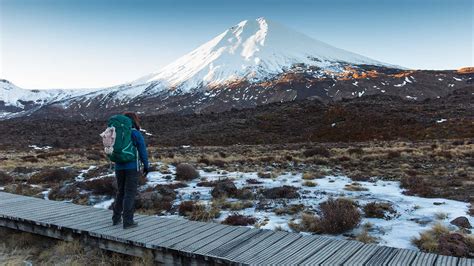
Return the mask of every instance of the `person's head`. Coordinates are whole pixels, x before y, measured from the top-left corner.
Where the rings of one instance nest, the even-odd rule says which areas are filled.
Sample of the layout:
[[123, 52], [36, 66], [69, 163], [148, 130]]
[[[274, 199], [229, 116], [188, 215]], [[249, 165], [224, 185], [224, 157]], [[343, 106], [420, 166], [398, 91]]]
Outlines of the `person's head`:
[[125, 112], [124, 115], [128, 117], [132, 120], [133, 127], [138, 130], [140, 130], [140, 120], [136, 113], [132, 112]]

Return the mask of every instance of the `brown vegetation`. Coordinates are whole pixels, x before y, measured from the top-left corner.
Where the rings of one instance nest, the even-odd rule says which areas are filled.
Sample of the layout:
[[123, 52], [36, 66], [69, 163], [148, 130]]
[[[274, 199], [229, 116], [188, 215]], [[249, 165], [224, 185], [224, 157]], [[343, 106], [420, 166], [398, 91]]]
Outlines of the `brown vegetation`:
[[116, 194], [117, 187], [116, 180], [114, 176], [107, 176], [103, 177], [89, 180], [82, 182], [78, 182], [78, 186], [84, 189], [89, 191], [93, 194], [98, 195], [107, 195], [112, 196]]
[[249, 216], [242, 215], [237, 213], [233, 213], [227, 217], [226, 218], [222, 223], [224, 224], [238, 226], [243, 226], [252, 225], [256, 223], [256, 218]]
[[58, 168], [56, 169], [47, 169], [43, 170], [38, 173], [34, 174], [29, 180], [29, 183], [35, 184], [44, 183], [59, 183], [66, 180], [69, 180], [76, 176], [76, 175], [73, 170], [69, 169]]
[[193, 209], [189, 217], [190, 220], [207, 222], [219, 217], [220, 213], [219, 209], [213, 206], [209, 206], [202, 204], [195, 204]]
[[14, 179], [8, 174], [2, 171], [0, 171], [0, 185], [6, 185], [12, 182], [13, 182]]
[[188, 181], [199, 177], [199, 174], [193, 166], [189, 164], [183, 163], [181, 164], [179, 164], [176, 168], [176, 179], [179, 180]]
[[392, 214], [396, 213], [391, 204], [389, 203], [374, 202], [370, 202], [363, 206], [363, 210], [366, 218], [377, 218], [386, 219], [390, 218], [388, 214]]
[[435, 253], [448, 256], [469, 257], [474, 253], [474, 237], [471, 235], [465, 235], [462, 233], [456, 232], [452, 232], [446, 227], [440, 224], [435, 224], [432, 228], [424, 232], [420, 233], [419, 237], [413, 238], [412, 241], [415, 245], [423, 251], [428, 252]]
[[109, 266], [118, 265], [149, 265], [153, 264], [152, 255], [147, 255], [142, 258], [128, 256], [117, 253], [105, 251], [94, 247], [84, 245], [78, 241], [66, 242], [50, 238], [17, 231], [0, 227], [0, 234], [2, 237], [2, 243], [0, 246], [0, 264], [3, 265], [99, 265]]
[[284, 185], [286, 186], [263, 189], [262, 194], [268, 199], [277, 199], [284, 198], [288, 199], [299, 198], [300, 196], [296, 187], [290, 186], [288, 186]]
[[341, 198], [336, 199], [330, 199], [327, 201], [320, 204], [320, 216], [305, 213], [302, 215], [300, 224], [289, 223], [289, 226], [296, 231], [304, 231], [320, 233], [335, 234], [339, 234], [355, 228], [360, 222], [360, 214], [357, 208], [353, 202], [347, 199]]

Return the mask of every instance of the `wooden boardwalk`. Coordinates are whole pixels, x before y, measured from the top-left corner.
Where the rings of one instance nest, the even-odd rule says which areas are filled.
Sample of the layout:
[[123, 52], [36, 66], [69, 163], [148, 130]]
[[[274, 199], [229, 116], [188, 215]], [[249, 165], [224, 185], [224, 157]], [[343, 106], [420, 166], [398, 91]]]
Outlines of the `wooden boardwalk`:
[[300, 234], [232, 226], [152, 216], [137, 215], [136, 220], [140, 223], [137, 228], [125, 230], [120, 226], [111, 226], [111, 211], [62, 202], [50, 201], [29, 197], [0, 192], [0, 226], [47, 236], [68, 241], [76, 239], [101, 248], [131, 255], [140, 256], [147, 252], [151, 252], [156, 260], [166, 265], [198, 265], [221, 264], [248, 265], [398, 265], [450, 265], [469, 266], [474, 265], [473, 259], [442, 256], [414, 251], [361, 243], [356, 241], [339, 240], [315, 235], [305, 236]]

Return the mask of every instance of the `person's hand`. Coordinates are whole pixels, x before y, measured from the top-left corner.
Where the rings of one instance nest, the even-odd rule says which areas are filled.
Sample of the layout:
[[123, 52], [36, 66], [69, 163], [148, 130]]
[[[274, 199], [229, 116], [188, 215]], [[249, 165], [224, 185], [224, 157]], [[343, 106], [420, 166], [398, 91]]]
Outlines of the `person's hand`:
[[146, 178], [147, 174], [148, 176], [149, 170], [148, 168], [144, 168], [143, 172]]

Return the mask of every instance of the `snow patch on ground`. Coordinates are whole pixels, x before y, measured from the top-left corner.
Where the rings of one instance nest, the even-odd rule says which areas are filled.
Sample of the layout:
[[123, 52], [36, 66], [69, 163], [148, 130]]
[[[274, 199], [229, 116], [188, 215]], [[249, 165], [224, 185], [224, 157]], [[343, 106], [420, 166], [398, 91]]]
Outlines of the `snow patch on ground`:
[[447, 121], [447, 119], [440, 119], [435, 122], [437, 123], [443, 123]]
[[400, 84], [395, 84], [394, 87], [402, 87], [406, 85], [408, 83], [406, 81], [402, 81], [404, 82]]
[[33, 149], [36, 150], [48, 150], [52, 148], [51, 146], [43, 146], [43, 147], [35, 145], [29, 145], [28, 147]]

